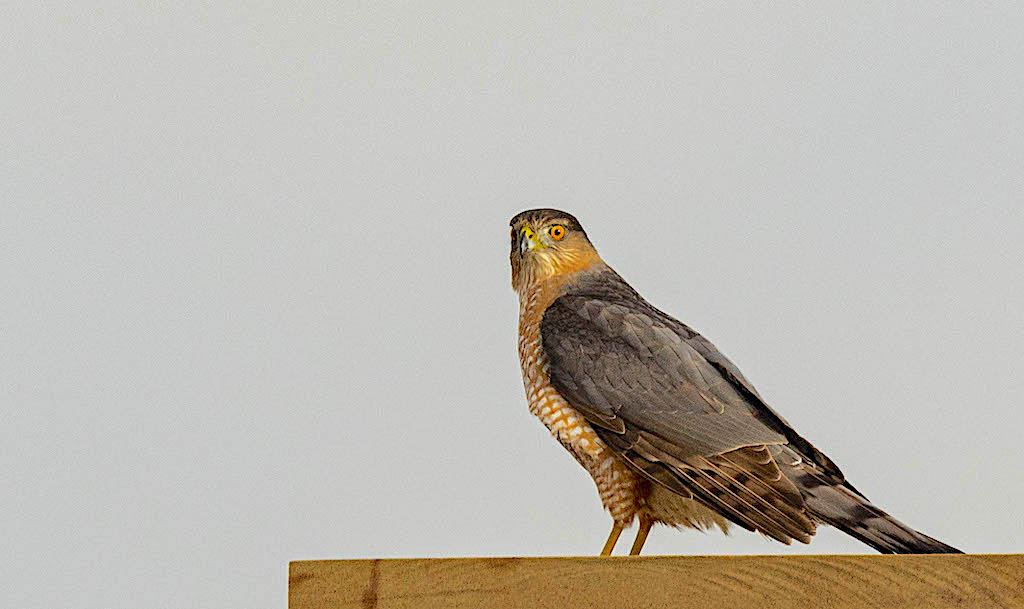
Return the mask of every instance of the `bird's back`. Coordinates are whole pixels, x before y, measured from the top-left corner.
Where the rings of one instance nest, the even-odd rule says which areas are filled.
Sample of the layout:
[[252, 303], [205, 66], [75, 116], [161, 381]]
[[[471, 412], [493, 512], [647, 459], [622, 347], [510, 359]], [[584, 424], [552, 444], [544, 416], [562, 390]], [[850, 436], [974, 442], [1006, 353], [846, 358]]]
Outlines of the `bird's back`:
[[540, 327], [541, 344], [551, 384], [567, 403], [586, 418], [600, 439], [643, 479], [699, 501], [735, 523], [787, 543], [792, 539], [808, 542], [818, 521], [832, 524], [883, 552], [947, 552], [955, 550], [904, 525], [876, 507], [846, 481], [838, 467], [769, 407], [739, 369], [709, 341], [689, 327], [649, 304], [610, 268], [606, 267], [577, 276], [545, 310]]

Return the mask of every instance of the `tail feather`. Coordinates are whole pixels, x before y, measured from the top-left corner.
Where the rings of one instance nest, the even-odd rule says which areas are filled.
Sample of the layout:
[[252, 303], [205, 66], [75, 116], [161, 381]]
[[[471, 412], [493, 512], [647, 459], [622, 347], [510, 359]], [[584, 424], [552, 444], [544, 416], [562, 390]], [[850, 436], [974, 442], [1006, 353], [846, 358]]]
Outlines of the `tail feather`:
[[909, 527], [843, 486], [822, 486], [813, 494], [809, 493], [806, 499], [808, 508], [812, 515], [854, 537], [882, 553], [909, 554], [932, 554], [963, 553], [957, 549]]
[[963, 553], [958, 549], [917, 531], [904, 524], [876, 506], [845, 481], [838, 482], [819, 471], [812, 465], [794, 455], [795, 459], [789, 462], [784, 458], [779, 460], [786, 474], [800, 490], [808, 510], [815, 518], [839, 529], [882, 553], [907, 554], [932, 554]]

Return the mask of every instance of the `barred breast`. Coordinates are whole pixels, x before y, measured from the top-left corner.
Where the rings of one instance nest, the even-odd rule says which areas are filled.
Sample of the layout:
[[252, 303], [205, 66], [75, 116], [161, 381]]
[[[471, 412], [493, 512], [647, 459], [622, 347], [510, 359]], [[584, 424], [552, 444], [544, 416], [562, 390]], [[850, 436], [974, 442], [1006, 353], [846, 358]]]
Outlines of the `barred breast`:
[[595, 481], [602, 504], [616, 522], [628, 525], [635, 518], [642, 504], [641, 490], [644, 485], [640, 479], [608, 449], [584, 418], [564, 400], [550, 382], [547, 371], [547, 362], [541, 345], [540, 324], [544, 309], [551, 303], [544, 301], [542, 289], [534, 289], [520, 297], [519, 336], [518, 349], [524, 386], [530, 412], [539, 418], [552, 434], [590, 474]]
[[530, 412], [539, 418], [552, 434], [592, 476], [604, 507], [615, 521], [625, 526], [641, 515], [653, 521], [672, 526], [704, 529], [716, 526], [726, 531], [728, 525], [722, 517], [691, 498], [683, 497], [642, 479], [614, 455], [579, 412], [572, 408], [550, 383], [547, 362], [541, 344], [540, 324], [544, 311], [554, 300], [540, 286], [520, 295], [519, 334], [518, 349], [524, 386]]

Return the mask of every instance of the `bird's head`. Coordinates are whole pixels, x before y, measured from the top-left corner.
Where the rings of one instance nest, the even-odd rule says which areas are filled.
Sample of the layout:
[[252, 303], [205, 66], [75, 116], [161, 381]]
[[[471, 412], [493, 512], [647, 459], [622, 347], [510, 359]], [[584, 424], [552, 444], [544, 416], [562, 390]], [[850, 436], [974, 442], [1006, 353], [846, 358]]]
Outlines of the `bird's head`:
[[569, 275], [589, 268], [601, 260], [583, 228], [575, 217], [563, 211], [552, 209], [534, 209], [522, 212], [511, 219], [511, 246], [510, 257], [513, 287], [518, 291], [531, 284], [552, 277]]

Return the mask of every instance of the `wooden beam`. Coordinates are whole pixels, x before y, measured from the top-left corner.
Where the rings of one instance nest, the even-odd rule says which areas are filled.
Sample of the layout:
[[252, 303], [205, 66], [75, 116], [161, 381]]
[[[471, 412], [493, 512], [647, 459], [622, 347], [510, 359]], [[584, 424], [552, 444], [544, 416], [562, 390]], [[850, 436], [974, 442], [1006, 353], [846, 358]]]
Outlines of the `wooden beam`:
[[750, 607], [762, 609], [833, 609], [883, 607], [890, 609], [977, 608], [1024, 608], [1024, 554], [1006, 555], [919, 555], [741, 556], [570, 558], [496, 558], [299, 561], [290, 563], [289, 609], [426, 609], [464, 607], [483, 609], [521, 607], [642, 609], [646, 608], [704, 609]]

